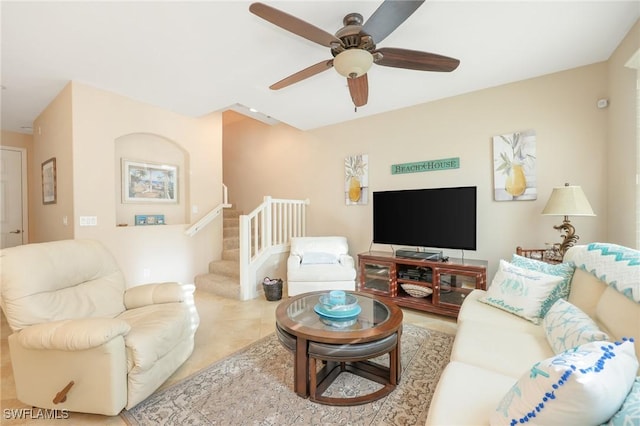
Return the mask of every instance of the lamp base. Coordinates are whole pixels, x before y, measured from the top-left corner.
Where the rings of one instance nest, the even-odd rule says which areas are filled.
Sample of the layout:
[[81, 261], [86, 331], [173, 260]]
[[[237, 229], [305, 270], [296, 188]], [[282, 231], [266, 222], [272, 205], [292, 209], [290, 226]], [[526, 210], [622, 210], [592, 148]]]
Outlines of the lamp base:
[[566, 251], [576, 243], [579, 238], [575, 233], [575, 228], [570, 223], [567, 216], [565, 216], [562, 224], [560, 225], [554, 226], [554, 229], [565, 232], [565, 235], [560, 235], [563, 240], [560, 244], [558, 250], [561, 256], [563, 257]]

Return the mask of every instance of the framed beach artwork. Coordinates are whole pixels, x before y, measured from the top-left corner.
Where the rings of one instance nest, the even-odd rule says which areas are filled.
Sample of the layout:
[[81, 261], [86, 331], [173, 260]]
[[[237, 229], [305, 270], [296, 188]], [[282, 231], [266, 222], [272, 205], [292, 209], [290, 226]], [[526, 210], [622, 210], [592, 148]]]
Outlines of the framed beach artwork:
[[128, 203], [178, 203], [178, 167], [174, 165], [135, 161], [126, 159], [122, 159], [122, 186], [123, 202]]
[[494, 181], [494, 200], [499, 201], [533, 200], [537, 199], [536, 150], [536, 134], [534, 129], [506, 134], [493, 136], [493, 159]]
[[368, 154], [350, 156], [345, 158], [345, 170], [344, 185], [345, 201], [346, 205], [367, 205], [369, 196], [368, 179]]

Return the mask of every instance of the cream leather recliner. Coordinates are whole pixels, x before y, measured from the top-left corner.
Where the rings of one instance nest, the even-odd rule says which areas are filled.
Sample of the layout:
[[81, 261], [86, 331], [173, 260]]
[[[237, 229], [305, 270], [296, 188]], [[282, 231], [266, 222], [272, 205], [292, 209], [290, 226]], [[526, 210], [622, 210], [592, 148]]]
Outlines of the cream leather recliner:
[[290, 253], [287, 263], [287, 281], [288, 295], [292, 296], [307, 292], [326, 290], [347, 290], [354, 291], [356, 274], [353, 257], [349, 256], [347, 238], [340, 236], [323, 236], [319, 237], [295, 237], [290, 240]]
[[8, 339], [18, 401], [37, 407], [116, 416], [124, 408], [130, 409], [153, 393], [193, 352], [194, 337], [199, 321], [192, 297], [193, 287], [172, 283], [145, 284], [127, 289], [123, 275], [113, 257], [100, 242], [89, 240], [65, 240], [7, 248], [0, 252], [1, 292], [0, 305], [13, 332]]

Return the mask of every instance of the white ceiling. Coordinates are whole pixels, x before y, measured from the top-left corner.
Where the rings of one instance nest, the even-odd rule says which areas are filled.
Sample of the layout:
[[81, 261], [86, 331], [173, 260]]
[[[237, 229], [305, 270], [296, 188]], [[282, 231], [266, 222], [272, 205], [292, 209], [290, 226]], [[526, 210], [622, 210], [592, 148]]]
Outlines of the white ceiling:
[[[1, 129], [29, 133], [32, 122], [68, 82], [74, 80], [196, 118], [240, 103], [302, 130], [310, 129], [606, 60], [640, 16], [640, 1], [457, 1], [427, 0], [413, 15], [377, 47], [395, 47], [432, 52], [460, 59], [461, 65], [453, 73], [434, 73], [376, 66], [369, 71], [369, 103], [355, 112], [344, 78], [331, 69], [280, 91], [272, 91], [267, 86], [314, 63], [331, 58], [329, 49], [282, 30], [248, 12], [250, 2], [236, 1], [45, 2], [2, 1], [1, 8], [1, 97]], [[366, 20], [382, 1], [264, 1], [331, 33], [342, 27], [342, 18], [349, 12], [360, 12]]]

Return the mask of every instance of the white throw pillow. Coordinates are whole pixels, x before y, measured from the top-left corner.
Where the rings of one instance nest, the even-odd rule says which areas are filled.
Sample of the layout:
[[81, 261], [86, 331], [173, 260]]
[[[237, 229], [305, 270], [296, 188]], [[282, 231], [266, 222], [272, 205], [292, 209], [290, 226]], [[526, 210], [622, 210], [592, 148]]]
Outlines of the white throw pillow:
[[527, 269], [536, 271], [551, 275], [563, 277], [563, 281], [551, 292], [546, 300], [542, 304], [542, 309], [541, 316], [544, 317], [555, 301], [561, 298], [567, 299], [570, 292], [570, 283], [574, 273], [575, 269], [574, 265], [569, 263], [550, 264], [539, 260], [528, 258], [514, 254], [511, 261], [513, 265]]
[[480, 301], [514, 314], [533, 322], [539, 325], [542, 315], [542, 305], [554, 288], [562, 282], [563, 278], [515, 266], [504, 260], [500, 260], [499, 268], [485, 296]]
[[302, 256], [301, 264], [335, 264], [339, 263], [338, 261], [338, 257], [336, 254], [324, 252], [305, 252]]
[[624, 401], [619, 411], [611, 418], [607, 424], [607, 426], [631, 426], [640, 425], [640, 375], [635, 380], [634, 384]]
[[599, 425], [610, 419], [620, 408], [633, 384], [638, 366], [633, 340], [629, 339], [621, 342], [591, 342], [537, 363], [525, 373], [505, 396], [490, 417], [490, 425], [503, 425], [530, 424], [550, 426], [581, 425]]
[[605, 332], [601, 331], [597, 325], [588, 315], [572, 304], [563, 299], [559, 299], [553, 304], [544, 318], [543, 317], [542, 325], [545, 331], [547, 339], [553, 350], [557, 354], [588, 342], [609, 340], [609, 336]]

